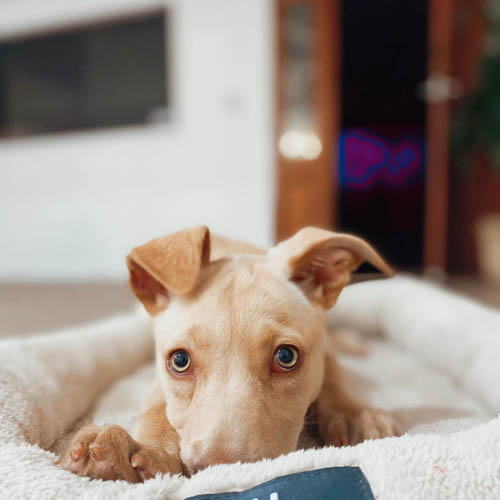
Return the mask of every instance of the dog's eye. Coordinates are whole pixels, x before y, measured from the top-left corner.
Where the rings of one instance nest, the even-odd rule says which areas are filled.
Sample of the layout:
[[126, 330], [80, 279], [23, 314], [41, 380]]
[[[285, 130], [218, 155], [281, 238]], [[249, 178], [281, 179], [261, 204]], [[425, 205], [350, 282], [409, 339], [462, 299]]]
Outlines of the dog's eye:
[[177, 350], [172, 353], [169, 358], [169, 364], [172, 370], [177, 373], [184, 373], [189, 369], [191, 362], [190, 356], [188, 352], [184, 350]]
[[277, 366], [282, 370], [287, 371], [292, 370], [296, 366], [298, 359], [298, 352], [296, 348], [292, 346], [288, 345], [281, 345], [275, 352], [274, 357], [274, 361]]

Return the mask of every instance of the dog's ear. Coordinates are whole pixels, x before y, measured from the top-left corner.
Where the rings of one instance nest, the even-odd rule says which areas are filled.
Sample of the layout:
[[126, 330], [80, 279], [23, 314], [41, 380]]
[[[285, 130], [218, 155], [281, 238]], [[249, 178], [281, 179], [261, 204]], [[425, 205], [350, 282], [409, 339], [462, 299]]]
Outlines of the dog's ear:
[[343, 287], [349, 283], [351, 272], [355, 271], [365, 260], [385, 274], [391, 276], [393, 271], [380, 255], [366, 242], [360, 238], [352, 235], [332, 232], [312, 227], [308, 227], [301, 230], [292, 237], [269, 250], [268, 256], [272, 261], [283, 269], [289, 279], [302, 289], [304, 293], [312, 302], [320, 305], [325, 308], [329, 308], [334, 305]]
[[130, 275], [130, 286], [135, 294], [150, 314], [154, 315], [167, 308], [170, 294], [180, 296], [186, 295], [193, 290], [197, 282], [202, 267], [210, 261], [210, 237], [208, 228], [204, 226], [197, 226], [163, 237], [155, 239], [132, 250], [126, 260]]

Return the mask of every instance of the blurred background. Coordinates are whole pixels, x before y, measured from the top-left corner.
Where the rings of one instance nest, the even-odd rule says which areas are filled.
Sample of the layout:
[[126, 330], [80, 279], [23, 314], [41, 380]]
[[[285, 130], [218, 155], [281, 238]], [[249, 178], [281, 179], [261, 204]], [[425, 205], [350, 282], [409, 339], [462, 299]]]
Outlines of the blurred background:
[[135, 302], [126, 285], [125, 256], [135, 245], [190, 225], [205, 224], [218, 233], [268, 247], [307, 224], [353, 232], [370, 240], [398, 269], [431, 276], [488, 303], [500, 306], [500, 0], [131, 0], [0, 0], [0, 334], [28, 333], [89, 320], [124, 309]]

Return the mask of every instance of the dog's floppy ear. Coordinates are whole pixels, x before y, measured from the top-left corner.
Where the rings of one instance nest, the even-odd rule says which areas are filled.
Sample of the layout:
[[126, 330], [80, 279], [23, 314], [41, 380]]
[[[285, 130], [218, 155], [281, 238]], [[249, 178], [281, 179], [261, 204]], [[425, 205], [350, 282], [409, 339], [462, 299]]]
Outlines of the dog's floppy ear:
[[133, 249], [126, 260], [130, 275], [130, 286], [135, 294], [150, 314], [154, 315], [167, 308], [170, 294], [180, 296], [186, 295], [193, 290], [197, 282], [201, 268], [210, 261], [210, 237], [208, 228], [204, 226], [197, 226], [163, 237], [155, 239], [143, 245]]
[[391, 276], [393, 271], [380, 255], [366, 242], [360, 238], [352, 235], [332, 232], [312, 227], [308, 227], [297, 232], [294, 236], [271, 249], [268, 253], [269, 258], [283, 269], [290, 280], [300, 287], [311, 302], [318, 304], [325, 308], [329, 308], [334, 305], [343, 287], [349, 283], [351, 272], [355, 271], [365, 260], [385, 274]]

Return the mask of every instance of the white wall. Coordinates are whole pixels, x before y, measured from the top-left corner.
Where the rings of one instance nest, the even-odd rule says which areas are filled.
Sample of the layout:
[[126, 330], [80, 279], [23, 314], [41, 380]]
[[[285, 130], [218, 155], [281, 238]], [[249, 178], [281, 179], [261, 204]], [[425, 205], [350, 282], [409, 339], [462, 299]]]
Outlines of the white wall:
[[[0, 280], [19, 280], [120, 279], [125, 276], [124, 257], [131, 247], [153, 238], [193, 224], [207, 224], [213, 231], [264, 245], [271, 244], [273, 237], [274, 201], [272, 98], [272, 2], [266, 0], [166, 0], [171, 9], [170, 28], [174, 116], [168, 124], [0, 141]], [[0, 0], [0, 37], [129, 11], [160, 4], [136, 0], [84, 0], [77, 2], [62, 0]]]

